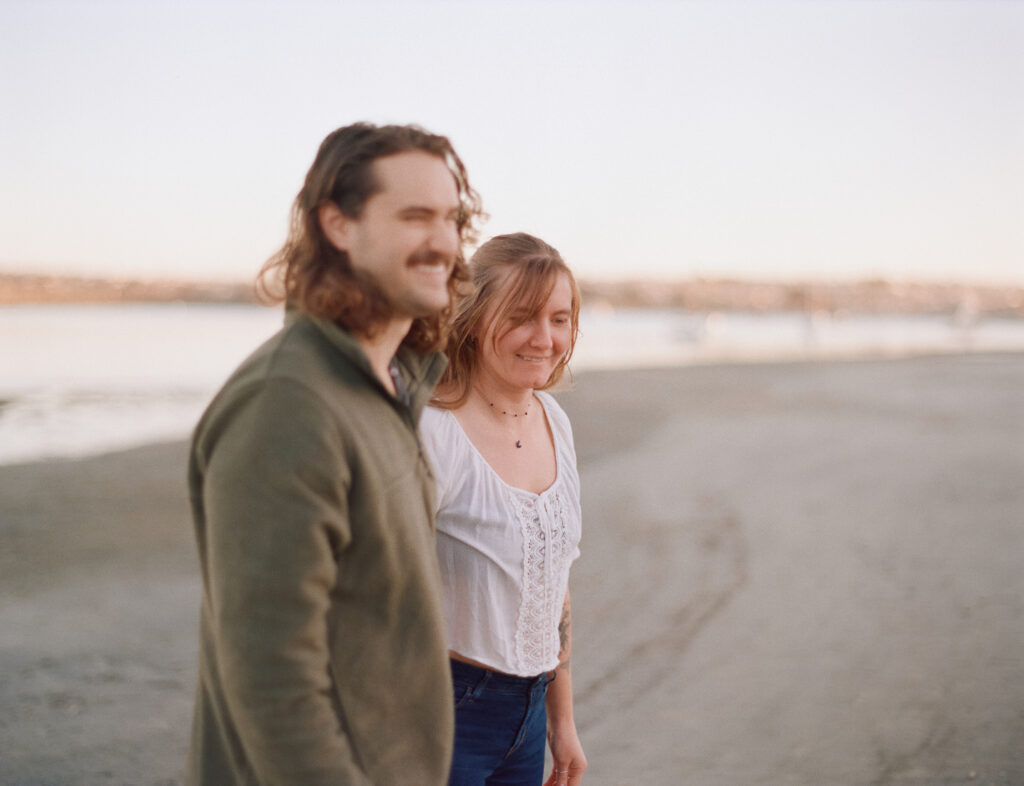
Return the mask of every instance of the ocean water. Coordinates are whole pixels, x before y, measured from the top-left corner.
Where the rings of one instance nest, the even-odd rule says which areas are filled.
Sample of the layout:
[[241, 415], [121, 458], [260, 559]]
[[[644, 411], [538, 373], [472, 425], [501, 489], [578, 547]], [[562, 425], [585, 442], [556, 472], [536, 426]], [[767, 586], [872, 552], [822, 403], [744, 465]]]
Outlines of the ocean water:
[[[213, 394], [240, 361], [281, 326], [281, 310], [248, 305], [196, 304], [0, 306], [0, 464], [80, 456], [187, 436]], [[573, 370], [720, 362], [746, 362], [962, 351], [1024, 351], [1024, 320], [983, 320], [964, 325], [945, 317], [871, 316], [832, 317], [797, 314], [695, 313], [664, 310], [584, 310]]]

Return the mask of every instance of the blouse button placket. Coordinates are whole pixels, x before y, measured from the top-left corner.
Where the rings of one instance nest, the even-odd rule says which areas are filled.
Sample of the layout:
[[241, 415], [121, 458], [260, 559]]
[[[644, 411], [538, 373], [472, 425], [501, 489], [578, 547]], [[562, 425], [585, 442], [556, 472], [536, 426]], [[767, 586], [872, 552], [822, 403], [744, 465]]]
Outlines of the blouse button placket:
[[548, 502], [549, 497], [545, 496], [538, 499], [540, 518], [542, 522], [541, 534], [545, 541], [544, 597], [546, 601], [545, 605], [549, 608], [553, 601], [552, 590], [554, 579], [553, 574], [553, 551], [555, 544], [552, 535], [552, 521], [551, 508]]

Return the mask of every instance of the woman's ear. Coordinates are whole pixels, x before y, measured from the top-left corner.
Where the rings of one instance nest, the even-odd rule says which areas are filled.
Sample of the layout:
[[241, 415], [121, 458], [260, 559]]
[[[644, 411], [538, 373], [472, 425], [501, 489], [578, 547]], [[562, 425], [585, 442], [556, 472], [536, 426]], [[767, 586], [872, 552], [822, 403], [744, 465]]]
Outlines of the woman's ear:
[[317, 216], [321, 229], [328, 240], [338, 251], [347, 252], [350, 241], [352, 219], [344, 215], [338, 206], [332, 202], [326, 202], [317, 208]]

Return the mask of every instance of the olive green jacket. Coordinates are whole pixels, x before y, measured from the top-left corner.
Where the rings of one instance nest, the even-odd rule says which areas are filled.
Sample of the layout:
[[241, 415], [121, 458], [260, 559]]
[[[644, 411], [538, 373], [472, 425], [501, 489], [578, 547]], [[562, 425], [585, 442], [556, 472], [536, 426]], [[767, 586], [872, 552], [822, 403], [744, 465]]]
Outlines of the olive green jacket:
[[419, 415], [446, 363], [441, 355], [422, 356], [403, 347], [397, 357], [405, 396], [392, 397], [375, 377], [358, 342], [342, 328], [307, 316], [290, 315], [283, 329], [245, 360], [208, 407], [193, 435], [188, 481], [203, 583], [200, 630], [199, 680], [187, 775], [189, 784], [261, 784], [423, 786], [446, 783], [453, 736], [452, 696], [433, 532], [433, 481], [416, 432]]

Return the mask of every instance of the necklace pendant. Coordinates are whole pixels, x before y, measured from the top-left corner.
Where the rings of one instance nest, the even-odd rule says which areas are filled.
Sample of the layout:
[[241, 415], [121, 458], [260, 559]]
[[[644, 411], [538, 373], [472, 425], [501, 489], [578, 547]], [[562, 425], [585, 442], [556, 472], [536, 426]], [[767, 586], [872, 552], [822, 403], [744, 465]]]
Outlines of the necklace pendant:
[[520, 440], [517, 440], [515, 444], [516, 448], [521, 448], [522, 446], [522, 444]]

